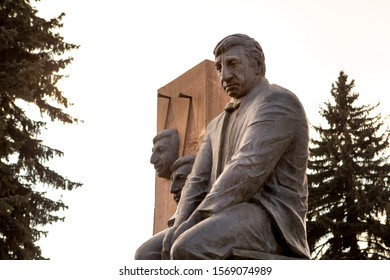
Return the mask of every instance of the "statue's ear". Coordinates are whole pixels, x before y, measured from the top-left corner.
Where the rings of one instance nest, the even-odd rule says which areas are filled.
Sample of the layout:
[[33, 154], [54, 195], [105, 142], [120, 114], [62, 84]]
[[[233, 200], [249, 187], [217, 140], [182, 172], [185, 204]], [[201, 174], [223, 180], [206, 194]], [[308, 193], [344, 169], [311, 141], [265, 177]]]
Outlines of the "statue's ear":
[[258, 64], [255, 71], [256, 75], [256, 76], [260, 76], [262, 71], [262, 67], [263, 67], [260, 62], [256, 63]]

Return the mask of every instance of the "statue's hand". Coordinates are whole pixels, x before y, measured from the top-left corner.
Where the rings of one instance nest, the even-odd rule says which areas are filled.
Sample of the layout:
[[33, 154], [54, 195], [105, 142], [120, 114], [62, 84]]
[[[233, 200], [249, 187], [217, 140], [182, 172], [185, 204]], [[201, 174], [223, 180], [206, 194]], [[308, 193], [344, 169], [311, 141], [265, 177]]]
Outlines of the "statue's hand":
[[177, 228], [177, 226], [172, 226], [174, 227], [169, 228], [164, 237], [162, 247], [162, 259], [165, 260], [169, 260], [170, 258], [170, 251], [172, 244], [174, 240], [172, 240], [174, 234]]
[[165, 260], [169, 260], [170, 258], [170, 252], [172, 245], [179, 236], [193, 225], [188, 221], [185, 222], [183, 222], [180, 226], [176, 226], [169, 228], [165, 235], [163, 242], [162, 251], [162, 259]]
[[172, 238], [172, 243], [183, 233], [194, 225], [190, 220], [186, 220], [188, 221], [183, 222], [175, 231]]
[[173, 244], [178, 237], [183, 233], [195, 225], [202, 220], [200, 212], [195, 212], [189, 219], [179, 225], [175, 225], [172, 227], [168, 229], [167, 233], [166, 233], [163, 241], [162, 258], [164, 260], [169, 260], [170, 258], [170, 251]]

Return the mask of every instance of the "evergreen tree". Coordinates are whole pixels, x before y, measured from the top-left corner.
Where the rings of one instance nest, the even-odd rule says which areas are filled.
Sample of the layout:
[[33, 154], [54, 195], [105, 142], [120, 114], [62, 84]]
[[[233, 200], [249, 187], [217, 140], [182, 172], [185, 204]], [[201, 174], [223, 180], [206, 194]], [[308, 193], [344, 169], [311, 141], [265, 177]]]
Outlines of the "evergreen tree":
[[311, 155], [309, 162], [309, 187], [308, 242], [314, 258], [329, 259], [390, 259], [390, 189], [389, 185], [390, 169], [388, 152], [389, 144], [389, 130], [384, 125], [381, 115], [371, 116], [372, 112], [379, 104], [375, 106], [358, 106], [353, 103], [358, 99], [359, 94], [351, 92], [354, 86], [354, 80], [348, 83], [348, 76], [341, 71], [337, 82], [333, 84], [331, 92], [334, 102], [325, 102], [325, 106], [320, 109], [320, 114], [327, 120], [327, 127], [320, 126], [313, 126], [319, 136], [319, 140], [312, 140]]
[[[42, 130], [46, 128], [45, 119], [71, 124], [79, 121], [63, 111], [70, 105], [57, 87], [56, 83], [64, 77], [61, 72], [72, 60], [71, 56], [64, 58], [65, 52], [77, 49], [76, 45], [65, 43], [63, 39], [56, 31], [62, 27], [63, 14], [53, 19], [46, 20], [37, 16], [37, 11], [31, 4], [29, 0], [1, 0], [0, 5], [0, 259], [43, 259], [40, 248], [34, 243], [42, 236], [48, 233], [41, 228], [45, 225], [64, 220], [54, 212], [68, 208], [61, 200], [55, 201], [45, 197], [44, 192], [38, 190], [41, 186], [70, 190], [82, 184], [70, 180], [51, 169], [45, 164], [48, 160], [64, 154], [59, 150], [46, 146], [39, 137]], [[42, 117], [35, 120], [28, 116], [27, 107], [38, 108]]]

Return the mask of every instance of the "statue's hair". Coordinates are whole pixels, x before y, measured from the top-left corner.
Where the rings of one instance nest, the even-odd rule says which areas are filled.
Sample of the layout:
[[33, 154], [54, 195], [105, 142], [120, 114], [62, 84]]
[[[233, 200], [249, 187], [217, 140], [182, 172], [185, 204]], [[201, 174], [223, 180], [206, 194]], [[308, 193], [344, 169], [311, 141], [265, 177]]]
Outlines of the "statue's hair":
[[248, 59], [249, 59], [258, 66], [262, 68], [260, 73], [263, 78], [266, 71], [265, 59], [264, 54], [262, 48], [258, 42], [252, 38], [244, 34], [234, 34], [226, 37], [219, 42], [216, 46], [213, 52], [215, 57], [221, 54], [234, 47], [239, 46], [245, 48]]
[[175, 171], [182, 166], [188, 164], [193, 164], [195, 160], [196, 155], [186, 155], [184, 156], [179, 158], [175, 161], [171, 167], [171, 171], [173, 172]]
[[159, 132], [153, 139], [153, 144], [154, 144], [158, 141], [163, 138], [170, 137], [171, 139], [171, 141], [175, 141], [179, 142], [179, 138], [178, 133], [176, 129], [169, 129]]

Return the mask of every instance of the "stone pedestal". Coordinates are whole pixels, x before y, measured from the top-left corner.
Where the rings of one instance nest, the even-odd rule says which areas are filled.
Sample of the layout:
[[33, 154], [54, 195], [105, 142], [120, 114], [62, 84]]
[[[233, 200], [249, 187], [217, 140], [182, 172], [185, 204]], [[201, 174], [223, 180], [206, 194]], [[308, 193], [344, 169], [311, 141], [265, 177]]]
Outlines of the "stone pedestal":
[[[180, 140], [179, 157], [185, 155], [196, 154], [204, 135], [208, 123], [215, 117], [222, 112], [226, 104], [230, 99], [221, 87], [213, 62], [209, 60], [205, 60], [166, 85], [158, 89], [157, 120], [157, 133], [165, 129], [177, 129]], [[166, 228], [168, 219], [172, 216], [176, 208], [176, 204], [169, 191], [170, 181], [156, 176], [155, 193], [154, 226], [153, 232], [156, 233]]]

